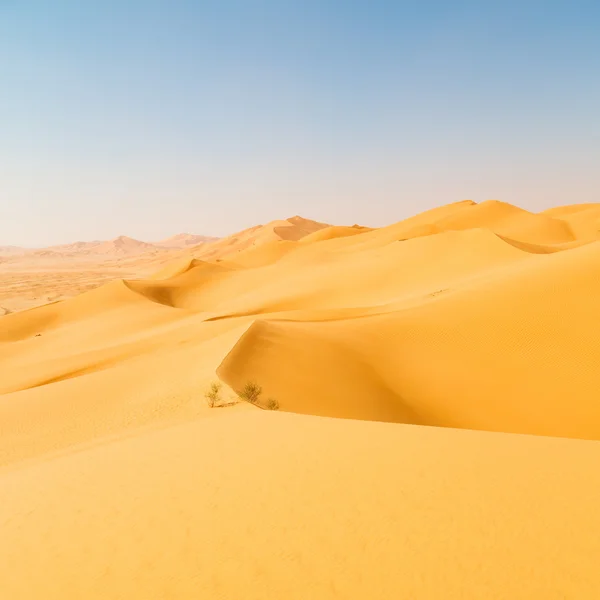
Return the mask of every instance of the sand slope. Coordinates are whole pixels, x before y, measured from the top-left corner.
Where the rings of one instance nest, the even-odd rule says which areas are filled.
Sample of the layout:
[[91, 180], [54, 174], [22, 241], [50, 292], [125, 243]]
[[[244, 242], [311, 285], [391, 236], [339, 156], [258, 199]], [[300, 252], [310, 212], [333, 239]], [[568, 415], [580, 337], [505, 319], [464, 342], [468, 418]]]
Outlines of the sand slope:
[[308, 413], [424, 424], [600, 439], [600, 406], [596, 400], [600, 377], [597, 361], [600, 354], [600, 323], [597, 318], [597, 299], [600, 293], [600, 244], [594, 244], [564, 253], [530, 257], [486, 277], [458, 282], [446, 282], [445, 287], [404, 303], [398, 302], [376, 315], [340, 320], [333, 310], [328, 321], [294, 323], [286, 320], [260, 320], [253, 325], [223, 363], [218, 374], [235, 388], [252, 377], [261, 381], [267, 393], [282, 399], [283, 408]]
[[[131, 242], [122, 239], [123, 256], [78, 263], [50, 272], [52, 256], [39, 256], [25, 268], [8, 258], [0, 277], [17, 296], [33, 285], [53, 284], [61, 300], [0, 317], [0, 590], [6, 598], [299, 598], [599, 598], [600, 525], [595, 507], [600, 499], [599, 453], [600, 325], [597, 303], [600, 291], [599, 205], [558, 207], [536, 215], [504, 203], [464, 201], [441, 207], [384, 228], [330, 226], [297, 217], [256, 227], [223, 239], [180, 251], [128, 253]], [[245, 404], [210, 410], [202, 394], [217, 377], [226, 383], [225, 398], [252, 379], [281, 404], [279, 414]], [[66, 298], [101, 274], [108, 283]]]
[[594, 443], [302, 417], [282, 414], [243, 414], [224, 416], [215, 417], [108, 442], [49, 460], [6, 471], [1, 475], [0, 516], [3, 532], [0, 559], [3, 595], [10, 599], [79, 597], [93, 599], [142, 598], [149, 600], [166, 598], [329, 599], [440, 598], [591, 599], [597, 597], [600, 581], [597, 569], [600, 489], [599, 448]]

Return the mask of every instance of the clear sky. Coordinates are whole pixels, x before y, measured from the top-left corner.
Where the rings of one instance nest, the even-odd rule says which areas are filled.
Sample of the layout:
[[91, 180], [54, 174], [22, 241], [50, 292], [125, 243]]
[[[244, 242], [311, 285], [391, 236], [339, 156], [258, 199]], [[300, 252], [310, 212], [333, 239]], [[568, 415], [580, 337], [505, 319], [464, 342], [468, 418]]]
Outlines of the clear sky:
[[337, 224], [385, 225], [434, 206], [463, 199], [501, 199], [534, 211], [564, 203], [600, 201], [600, 2], [596, 0], [97, 0], [0, 0], [0, 245], [40, 246], [79, 240], [106, 239], [122, 234], [146, 240], [159, 239], [182, 231], [221, 236], [246, 227], [295, 214]]

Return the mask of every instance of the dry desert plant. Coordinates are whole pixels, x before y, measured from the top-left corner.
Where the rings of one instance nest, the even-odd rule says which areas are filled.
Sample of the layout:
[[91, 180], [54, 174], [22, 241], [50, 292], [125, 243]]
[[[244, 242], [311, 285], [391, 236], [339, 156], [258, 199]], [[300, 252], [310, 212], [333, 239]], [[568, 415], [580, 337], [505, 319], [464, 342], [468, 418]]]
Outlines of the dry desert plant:
[[205, 394], [205, 397], [207, 401], [208, 406], [211, 408], [221, 404], [222, 401], [220, 393], [222, 385], [220, 382], [212, 382], [209, 389]]
[[238, 396], [243, 400], [255, 405], [258, 404], [258, 401], [262, 392], [262, 387], [254, 382], [247, 382], [242, 390], [238, 391]]
[[251, 381], [246, 383], [242, 390], [238, 391], [238, 395], [240, 399], [267, 410], [279, 410], [279, 404], [277, 400], [273, 398], [268, 398], [265, 403], [260, 403], [260, 397], [263, 391], [261, 386], [255, 382]]
[[273, 398], [268, 398], [266, 404], [266, 409], [271, 410], [279, 410], [279, 404], [277, 400]]

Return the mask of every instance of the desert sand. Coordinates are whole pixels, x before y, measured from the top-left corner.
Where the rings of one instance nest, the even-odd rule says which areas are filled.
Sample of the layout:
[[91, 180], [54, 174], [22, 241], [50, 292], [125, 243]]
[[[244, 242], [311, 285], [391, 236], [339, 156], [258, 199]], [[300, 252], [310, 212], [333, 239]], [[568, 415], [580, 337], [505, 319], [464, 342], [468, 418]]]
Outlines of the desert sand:
[[156, 263], [161, 264], [174, 258], [180, 249], [198, 248], [219, 238], [183, 233], [160, 241], [150, 243], [123, 236], [107, 241], [78, 242], [45, 248], [31, 249], [0, 245], [0, 315], [38, 306], [55, 301], [67, 299], [119, 277], [124, 278], [150, 275], [154, 272]]
[[[258, 226], [220, 240], [192, 240], [187, 233], [164, 246], [125, 238], [28, 252], [5, 249], [0, 267], [0, 340], [0, 597], [12, 599], [333, 599], [595, 599], [600, 597], [600, 444], [600, 242], [600, 204], [570, 205], [535, 214], [499, 201], [465, 201], [443, 206], [384, 228], [333, 226], [297, 217]], [[221, 380], [226, 402], [250, 380], [262, 385], [261, 401], [210, 408], [203, 395], [212, 382]], [[279, 411], [263, 410], [267, 398], [277, 399]]]

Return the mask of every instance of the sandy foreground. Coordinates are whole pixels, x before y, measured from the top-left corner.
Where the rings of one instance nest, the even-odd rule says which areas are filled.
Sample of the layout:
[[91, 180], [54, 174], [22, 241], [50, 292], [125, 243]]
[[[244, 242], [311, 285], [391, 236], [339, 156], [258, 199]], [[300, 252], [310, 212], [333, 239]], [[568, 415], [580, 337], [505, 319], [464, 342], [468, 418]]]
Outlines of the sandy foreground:
[[[294, 216], [189, 249], [114, 258], [103, 256], [8, 257], [0, 265], [0, 306], [11, 306], [0, 323], [0, 597], [10, 599], [242, 599], [486, 598], [595, 599], [600, 597], [600, 402], [600, 242], [600, 205], [572, 205], [534, 214], [504, 203], [464, 201], [439, 208], [385, 228], [331, 227]], [[281, 409], [273, 412], [245, 403], [210, 409], [203, 395], [211, 382], [224, 381], [223, 400], [252, 380], [263, 386], [260, 405], [274, 397]]]

